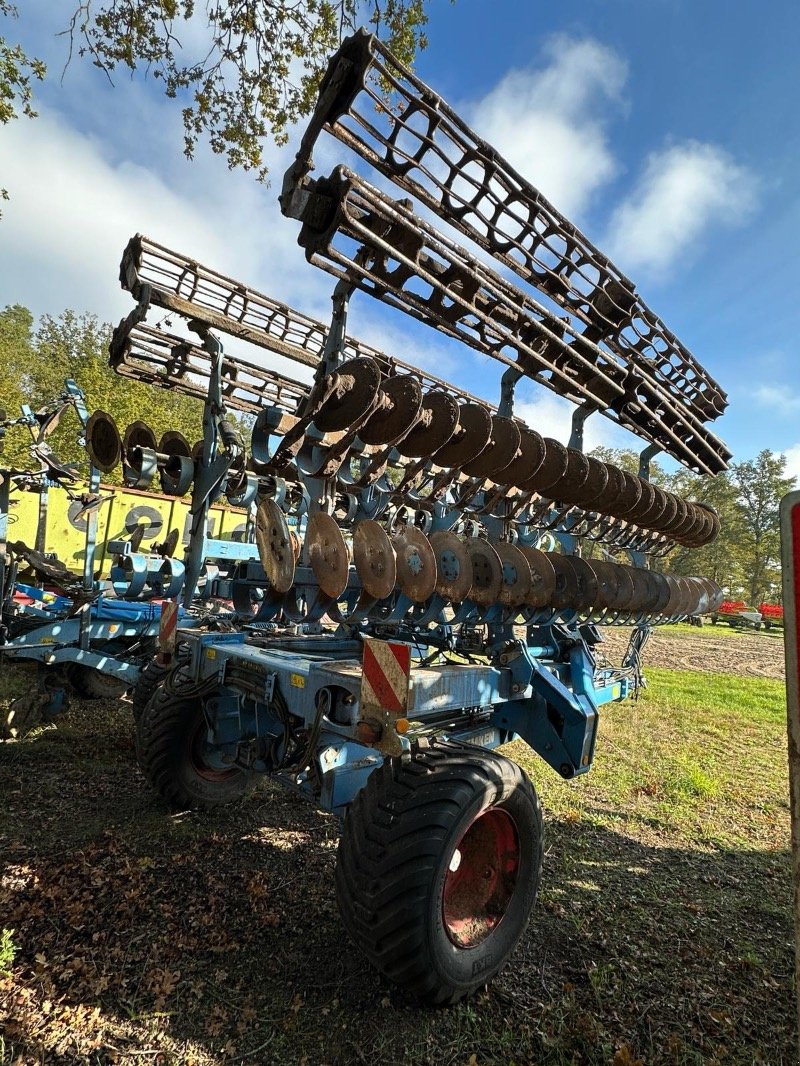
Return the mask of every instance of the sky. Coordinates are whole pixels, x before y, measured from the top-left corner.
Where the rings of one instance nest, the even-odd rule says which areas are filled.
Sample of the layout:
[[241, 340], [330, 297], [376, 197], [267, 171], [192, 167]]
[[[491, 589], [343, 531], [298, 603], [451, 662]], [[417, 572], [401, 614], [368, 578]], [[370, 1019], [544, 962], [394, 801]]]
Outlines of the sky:
[[[800, 17], [798, 0], [578, 0], [548, 5], [524, 0], [430, 0], [429, 47], [419, 56], [415, 70], [634, 280], [641, 295], [729, 393], [730, 408], [712, 427], [741, 461], [766, 448], [786, 454], [789, 473], [800, 478], [800, 378], [795, 347], [800, 315], [796, 276], [800, 237], [800, 68], [796, 55]], [[19, 20], [0, 20], [0, 33], [48, 63], [48, 78], [35, 88], [38, 117], [0, 126], [0, 184], [10, 193], [0, 221], [0, 307], [21, 303], [40, 316], [73, 308], [116, 323], [133, 305], [116, 280], [121, 252], [132, 233], [144, 233], [305, 312], [327, 320], [333, 281], [308, 263], [297, 243], [298, 223], [282, 218], [276, 201], [282, 175], [296, 149], [299, 131], [285, 149], [266, 152], [274, 182], [266, 188], [200, 146], [193, 162], [183, 158], [180, 110], [152, 78], [116, 76], [114, 86], [92, 65], [75, 60], [64, 70], [70, 0], [21, 0]], [[502, 368], [363, 294], [350, 301], [350, 333], [496, 402]], [[567, 441], [572, 407], [548, 391], [529, 383], [519, 387], [517, 412], [541, 433]], [[637, 446], [628, 433], [597, 414], [587, 421], [587, 445]], [[315, 157], [319, 174], [346, 158], [331, 140]]]

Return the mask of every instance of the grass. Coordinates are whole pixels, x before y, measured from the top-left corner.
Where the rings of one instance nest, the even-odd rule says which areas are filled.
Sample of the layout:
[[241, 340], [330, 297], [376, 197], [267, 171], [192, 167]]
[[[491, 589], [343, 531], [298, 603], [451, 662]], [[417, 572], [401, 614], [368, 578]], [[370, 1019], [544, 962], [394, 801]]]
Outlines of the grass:
[[529, 771], [543, 799], [547, 833], [544, 877], [534, 920], [509, 966], [485, 993], [448, 1011], [426, 1011], [381, 979], [345, 941], [331, 892], [338, 824], [268, 782], [241, 804], [213, 815], [169, 816], [157, 806], [135, 768], [127, 710], [79, 703], [58, 724], [19, 744], [0, 746], [0, 854], [0, 914], [15, 933], [11, 977], [0, 978], [0, 1062], [266, 1063], [314, 1066], [355, 1063], [550, 1066], [687, 1066], [794, 1062], [789, 836], [783, 684], [773, 680], [653, 669], [640, 701], [614, 705], [603, 711], [593, 771], [568, 784], [558, 779], [521, 743], [506, 750]]

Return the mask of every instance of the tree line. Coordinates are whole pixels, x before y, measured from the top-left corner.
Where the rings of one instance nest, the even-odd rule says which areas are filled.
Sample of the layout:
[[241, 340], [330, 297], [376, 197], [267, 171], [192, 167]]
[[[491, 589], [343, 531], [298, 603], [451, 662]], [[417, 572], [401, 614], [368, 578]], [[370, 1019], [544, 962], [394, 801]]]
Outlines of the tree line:
[[[135, 419], [147, 421], [158, 437], [167, 430], [178, 429], [192, 443], [202, 434], [202, 406], [197, 400], [118, 376], [106, 363], [111, 328], [92, 315], [65, 311], [57, 317], [44, 315], [35, 328], [32, 312], [17, 304], [0, 311], [0, 405], [10, 418], [18, 417], [21, 403], [28, 403], [34, 410], [55, 400], [63, 390], [65, 378], [74, 378], [86, 394], [89, 411], [101, 408], [113, 416], [121, 432]], [[794, 487], [793, 479], [787, 476], [785, 456], [764, 449], [754, 458], [732, 463], [730, 470], [713, 478], [695, 475], [683, 469], [671, 474], [657, 463], [650, 464], [653, 483], [687, 498], [710, 503], [720, 515], [721, 533], [714, 543], [698, 550], [677, 547], [655, 564], [665, 571], [680, 575], [696, 574], [714, 579], [734, 598], [753, 604], [780, 601], [780, 544], [778, 510], [781, 498]], [[74, 417], [64, 419], [48, 440], [59, 459], [86, 467], [86, 453], [80, 441], [80, 425]], [[12, 427], [6, 435], [0, 466], [27, 470], [30, 466], [30, 434], [21, 427]], [[638, 457], [634, 451], [598, 448], [593, 453], [603, 460], [638, 473]], [[118, 467], [106, 480], [121, 483], [121, 472]]]

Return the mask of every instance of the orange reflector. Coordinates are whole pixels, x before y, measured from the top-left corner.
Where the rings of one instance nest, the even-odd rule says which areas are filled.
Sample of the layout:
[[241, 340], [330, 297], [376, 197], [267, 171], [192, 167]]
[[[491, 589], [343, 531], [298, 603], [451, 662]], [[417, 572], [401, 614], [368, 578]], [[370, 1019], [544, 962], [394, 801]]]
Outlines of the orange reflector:
[[397, 733], [401, 735], [406, 734], [410, 726], [409, 720], [405, 718], [398, 718], [395, 723], [395, 728]]

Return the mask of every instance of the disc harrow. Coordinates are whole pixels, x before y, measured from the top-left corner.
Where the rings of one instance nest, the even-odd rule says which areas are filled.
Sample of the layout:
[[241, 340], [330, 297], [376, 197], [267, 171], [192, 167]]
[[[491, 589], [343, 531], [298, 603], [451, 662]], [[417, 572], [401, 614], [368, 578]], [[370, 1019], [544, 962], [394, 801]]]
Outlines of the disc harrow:
[[[345, 819], [337, 864], [337, 896], [345, 925], [381, 972], [435, 1003], [453, 1003], [491, 978], [509, 957], [528, 920], [541, 864], [541, 816], [532, 787], [519, 769], [489, 750], [520, 738], [566, 780], [591, 768], [601, 707], [635, 694], [644, 683], [640, 658], [652, 626], [716, 611], [724, 595], [712, 581], [658, 572], [651, 563], [674, 547], [710, 545], [720, 530], [715, 510], [649, 483], [649, 461], [661, 448], [697, 472], [724, 470], [729, 452], [705, 425], [726, 407], [720, 387], [641, 301], [630, 282], [445, 105], [361, 32], [333, 58], [312, 120], [283, 188], [282, 209], [302, 222], [300, 241], [309, 259], [337, 277], [329, 327], [139, 235], [125, 249], [120, 277], [139, 304], [115, 332], [110, 357], [118, 372], [204, 399], [204, 439], [193, 447], [174, 432], [159, 439], [139, 420], [120, 434], [107, 415], [97, 415], [89, 444], [108, 465], [122, 460], [126, 480], [159, 477], [166, 492], [192, 491], [183, 597], [186, 606], [208, 559], [237, 559], [237, 568], [214, 586], [233, 601], [236, 619], [224, 633], [187, 626], [175, 673], [140, 695], [137, 752], [141, 769], [170, 804], [213, 806], [239, 796], [254, 772], [269, 773]], [[504, 365], [497, 406], [347, 336], [349, 297], [360, 288]], [[310, 178], [311, 150], [323, 126], [478, 245], [480, 259], [421, 220], [410, 201], [395, 201], [343, 166], [321, 180]], [[524, 375], [577, 403], [568, 446], [541, 433], [514, 413], [514, 386]], [[583, 423], [598, 409], [648, 442], [635, 474], [582, 452]], [[247, 507], [253, 543], [213, 542], [207, 534], [208, 507], [222, 495]], [[606, 662], [597, 650], [606, 625], [630, 625], [629, 646], [619, 667]], [[170, 312], [200, 343], [143, 324], [151, 306]], [[485, 251], [544, 294], [544, 303], [485, 264]], [[411, 903], [401, 886], [410, 861], [419, 875]], [[385, 845], [377, 866], [367, 853], [377, 831]], [[224, 354], [218, 331], [248, 354]]]

